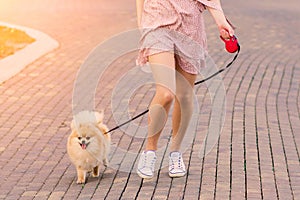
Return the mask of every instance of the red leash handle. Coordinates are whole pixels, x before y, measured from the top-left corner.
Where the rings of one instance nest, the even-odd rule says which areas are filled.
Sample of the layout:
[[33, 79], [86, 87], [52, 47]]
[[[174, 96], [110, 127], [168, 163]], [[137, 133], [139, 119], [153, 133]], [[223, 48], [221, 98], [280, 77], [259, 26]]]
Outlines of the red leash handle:
[[234, 52], [238, 51], [239, 47], [238, 41], [236, 36], [233, 36], [228, 39], [224, 39], [224, 38], [220, 36], [220, 38], [224, 41], [225, 45], [225, 49], [230, 53], [236, 53]]

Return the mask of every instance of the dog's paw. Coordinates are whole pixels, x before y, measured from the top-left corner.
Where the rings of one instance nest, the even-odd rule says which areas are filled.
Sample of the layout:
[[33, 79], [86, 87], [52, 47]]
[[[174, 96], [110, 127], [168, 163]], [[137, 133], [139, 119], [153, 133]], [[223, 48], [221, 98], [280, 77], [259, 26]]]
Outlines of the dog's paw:
[[76, 183], [79, 184], [85, 184], [85, 180], [83, 179], [78, 178]]
[[109, 161], [106, 159], [103, 160], [103, 165], [106, 167], [110, 166], [109, 165]]
[[99, 166], [97, 166], [93, 168], [92, 176], [95, 177], [99, 177]]

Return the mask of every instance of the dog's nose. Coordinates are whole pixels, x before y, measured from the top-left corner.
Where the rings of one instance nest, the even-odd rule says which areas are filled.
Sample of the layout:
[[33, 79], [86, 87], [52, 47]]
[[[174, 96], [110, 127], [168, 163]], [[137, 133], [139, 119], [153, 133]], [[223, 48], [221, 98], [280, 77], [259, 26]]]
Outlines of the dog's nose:
[[86, 144], [86, 141], [84, 140], [82, 140], [82, 144]]

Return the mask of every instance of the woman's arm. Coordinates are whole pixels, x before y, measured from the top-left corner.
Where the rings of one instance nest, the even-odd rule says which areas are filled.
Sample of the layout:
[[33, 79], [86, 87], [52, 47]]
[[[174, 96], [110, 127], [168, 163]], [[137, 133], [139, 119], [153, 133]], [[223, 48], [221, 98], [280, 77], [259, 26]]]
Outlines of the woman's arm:
[[136, 0], [137, 17], [137, 23], [139, 28], [141, 28], [141, 18], [143, 10], [144, 0]]
[[[220, 35], [225, 39], [229, 38], [229, 37], [234, 35], [234, 31], [233, 27], [229, 24], [222, 10], [223, 9], [218, 10], [214, 8], [210, 7], [207, 7], [207, 8], [211, 14], [215, 21], [219, 29]], [[221, 8], [221, 5], [220, 0], [209, 0], [214, 3], [219, 7]]]

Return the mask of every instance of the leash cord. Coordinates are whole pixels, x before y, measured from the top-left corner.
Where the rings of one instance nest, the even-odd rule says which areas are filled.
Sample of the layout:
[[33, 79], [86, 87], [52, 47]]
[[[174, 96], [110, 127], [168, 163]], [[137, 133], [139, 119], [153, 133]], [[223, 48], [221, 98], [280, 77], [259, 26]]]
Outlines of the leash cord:
[[[238, 43], [238, 49], [236, 54], [232, 60], [232, 61], [228, 63], [225, 67], [219, 70], [213, 74], [206, 78], [201, 80], [194, 83], [194, 85], [197, 85], [206, 81], [207, 81], [212, 78], [221, 73], [232, 65], [237, 58], [239, 54], [240, 50], [240, 46]], [[149, 109], [148, 109], [143, 112], [139, 114], [127, 121], [113, 128], [105, 133], [106, 134], [107, 134], [114, 131], [115, 130], [135, 120], [149, 112]]]

